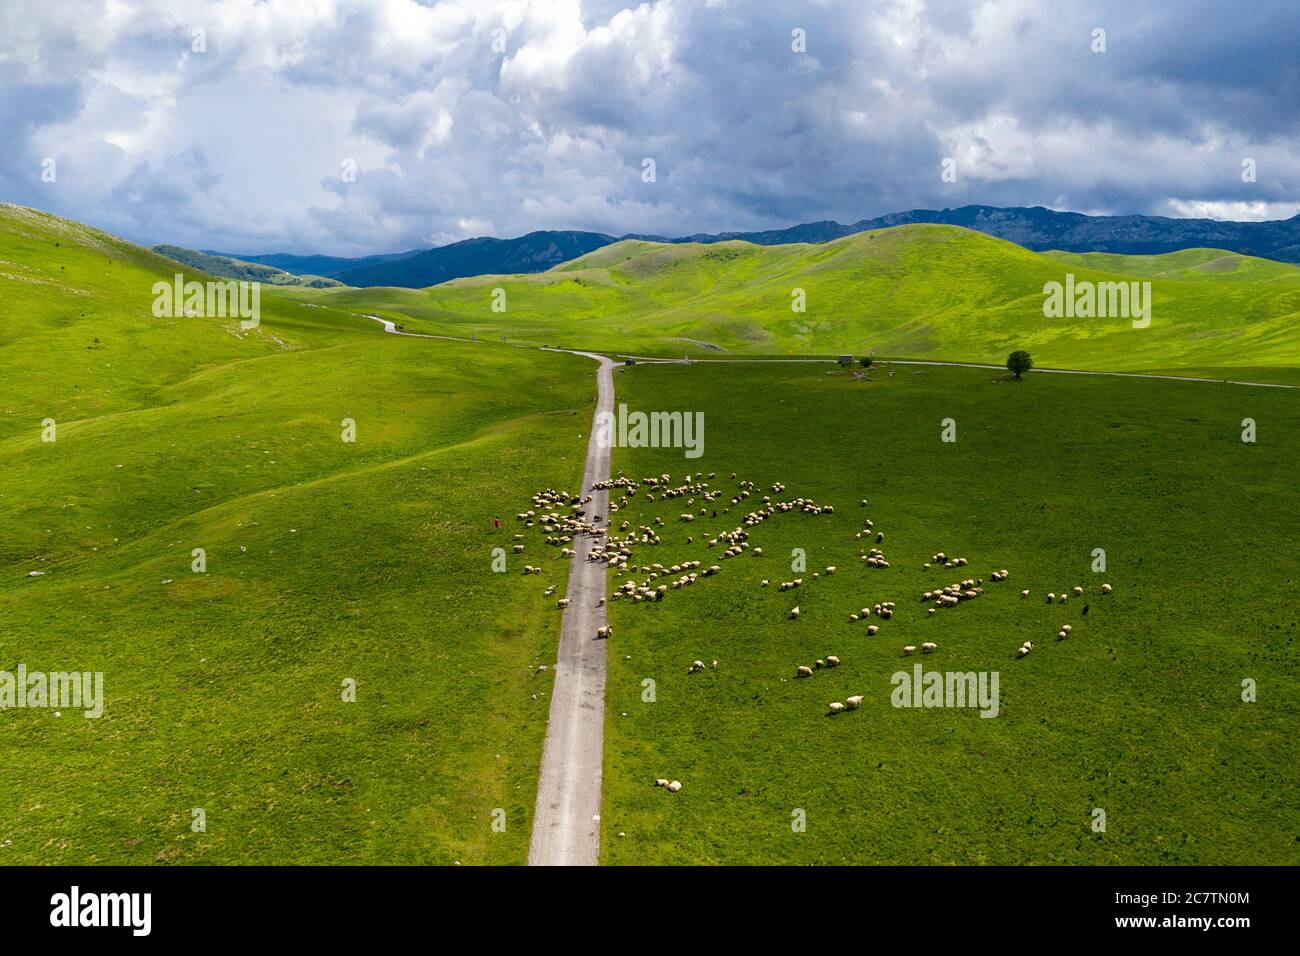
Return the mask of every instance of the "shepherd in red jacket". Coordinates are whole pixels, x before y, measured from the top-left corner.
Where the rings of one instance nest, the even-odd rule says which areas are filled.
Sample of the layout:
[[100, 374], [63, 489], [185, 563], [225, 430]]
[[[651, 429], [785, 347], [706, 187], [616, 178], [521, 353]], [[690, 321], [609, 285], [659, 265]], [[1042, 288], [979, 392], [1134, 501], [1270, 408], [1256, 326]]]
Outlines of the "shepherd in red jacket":
[[497, 531], [500, 529], [500, 521], [499, 517], [494, 517], [494, 525]]

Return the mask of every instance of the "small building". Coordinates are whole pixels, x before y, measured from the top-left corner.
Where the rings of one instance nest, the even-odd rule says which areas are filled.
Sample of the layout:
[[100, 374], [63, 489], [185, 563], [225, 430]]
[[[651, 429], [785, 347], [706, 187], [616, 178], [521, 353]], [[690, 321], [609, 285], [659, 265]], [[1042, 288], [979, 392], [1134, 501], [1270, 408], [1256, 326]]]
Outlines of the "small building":
[[852, 365], [854, 360], [853, 355], [840, 355], [837, 360], [840, 365]]
[[636, 360], [633, 358], [627, 358], [624, 362], [624, 366], [633, 366], [636, 364]]

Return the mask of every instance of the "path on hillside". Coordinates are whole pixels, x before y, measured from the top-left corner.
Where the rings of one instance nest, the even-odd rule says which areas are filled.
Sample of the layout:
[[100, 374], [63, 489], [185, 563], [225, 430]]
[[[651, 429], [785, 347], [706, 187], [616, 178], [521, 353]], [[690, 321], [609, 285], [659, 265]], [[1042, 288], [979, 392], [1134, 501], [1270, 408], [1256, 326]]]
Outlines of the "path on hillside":
[[371, 319], [382, 324], [385, 332], [395, 335], [456, 341], [469, 341], [450, 336], [445, 336], [426, 333], [418, 333], [399, 330], [394, 322], [374, 314], [353, 313], [358, 316]]
[[[597, 535], [576, 537], [567, 591], [569, 606], [565, 609], [541, 768], [528, 862], [532, 865], [597, 865], [599, 850], [607, 641], [596, 638], [597, 629], [606, 623], [605, 590], [606, 562], [586, 560]], [[591, 352], [572, 352], [600, 362], [597, 374], [598, 395], [583, 475], [584, 490], [609, 478], [611, 449], [597, 440], [596, 416], [613, 411], [614, 395], [611, 358]], [[601, 517], [594, 525], [608, 529], [608, 491], [593, 491], [587, 512]]]
[[[1145, 379], [1237, 385], [1251, 387], [1289, 389], [1300, 389], [1300, 385], [1279, 383], [1266, 383], [1227, 379], [1135, 372], [1034, 368], [1029, 373], [1122, 377]], [[649, 364], [690, 364], [705, 363], [728, 364], [815, 363], [827, 364], [836, 363], [837, 359], [823, 358], [747, 358], [739, 357], [722, 359], [702, 358], [681, 359], [643, 356], [615, 353], [619, 357]], [[880, 359], [876, 365], [910, 365], [971, 368], [1005, 371], [1005, 366], [993, 364], [928, 360]], [[365, 317], [381, 322], [387, 332], [399, 335], [467, 342], [472, 340], [449, 336], [398, 331], [393, 322], [368, 313]], [[571, 350], [542, 348], [543, 351], [558, 351], [595, 357], [595, 353], [575, 352]]]

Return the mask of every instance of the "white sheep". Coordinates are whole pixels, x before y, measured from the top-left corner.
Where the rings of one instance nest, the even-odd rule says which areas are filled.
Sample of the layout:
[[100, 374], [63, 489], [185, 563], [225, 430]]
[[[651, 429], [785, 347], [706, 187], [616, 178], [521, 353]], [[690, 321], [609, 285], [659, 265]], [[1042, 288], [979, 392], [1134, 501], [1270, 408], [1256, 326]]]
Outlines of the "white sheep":
[[807, 677], [811, 676], [813, 672], [812, 668], [805, 665], [799, 665], [797, 668], [796, 677]]
[[916, 650], [916, 646], [908, 645], [903, 647], [903, 655], [908, 656], [914, 654]]
[[938, 645], [933, 642], [926, 642], [921, 645], [921, 649], [923, 653], [930, 653], [937, 649]]
[[842, 712], [846, 709], [844, 704], [840, 702], [833, 702], [829, 704], [829, 713], [836, 714]]
[[858, 708], [864, 699], [863, 695], [857, 695], [846, 698], [845, 703], [846, 709], [850, 710], [854, 710]]
[[800, 614], [800, 608], [797, 606], [791, 610], [790, 614], [790, 618], [797, 620]]

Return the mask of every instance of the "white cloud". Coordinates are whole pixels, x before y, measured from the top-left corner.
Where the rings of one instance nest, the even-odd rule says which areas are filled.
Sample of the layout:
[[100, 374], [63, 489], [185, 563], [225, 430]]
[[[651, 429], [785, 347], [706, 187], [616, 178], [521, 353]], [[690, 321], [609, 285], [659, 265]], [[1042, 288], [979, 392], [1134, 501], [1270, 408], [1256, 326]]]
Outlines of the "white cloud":
[[[828, 217], [847, 221], [920, 206], [1045, 204], [1085, 210], [1267, 219], [1294, 209], [1300, 189], [1300, 82], [1286, 38], [1300, 34], [1300, 7], [1262, 3], [1248, 21], [1210, 0], [1136, 13], [1125, 0], [1051, 10], [1029, 0], [889, 0], [876, 4], [579, 0], [141, 0], [42, 4], [0, 4], [0, 124], [9, 140], [0, 154], [0, 198], [41, 206], [144, 240], [252, 251], [377, 252], [482, 234], [513, 235], [544, 227], [669, 234], [773, 227]], [[40, 184], [40, 158], [58, 157], [59, 183]], [[1090, 29], [1107, 26], [1111, 52], [1090, 53]], [[959, 182], [942, 183], [938, 159], [957, 158]], [[1243, 157], [1257, 159], [1258, 182], [1240, 182]], [[808, 53], [790, 51], [790, 30], [806, 29]], [[657, 160], [657, 182], [640, 179], [644, 156]], [[357, 161], [356, 183], [339, 178], [344, 158]], [[206, 31], [207, 52], [190, 51], [193, 30]]]
[[1167, 203], [1169, 216], [1191, 218], [1204, 218], [1223, 221], [1265, 221], [1289, 219], [1300, 213], [1300, 202], [1222, 202], [1169, 199]]

